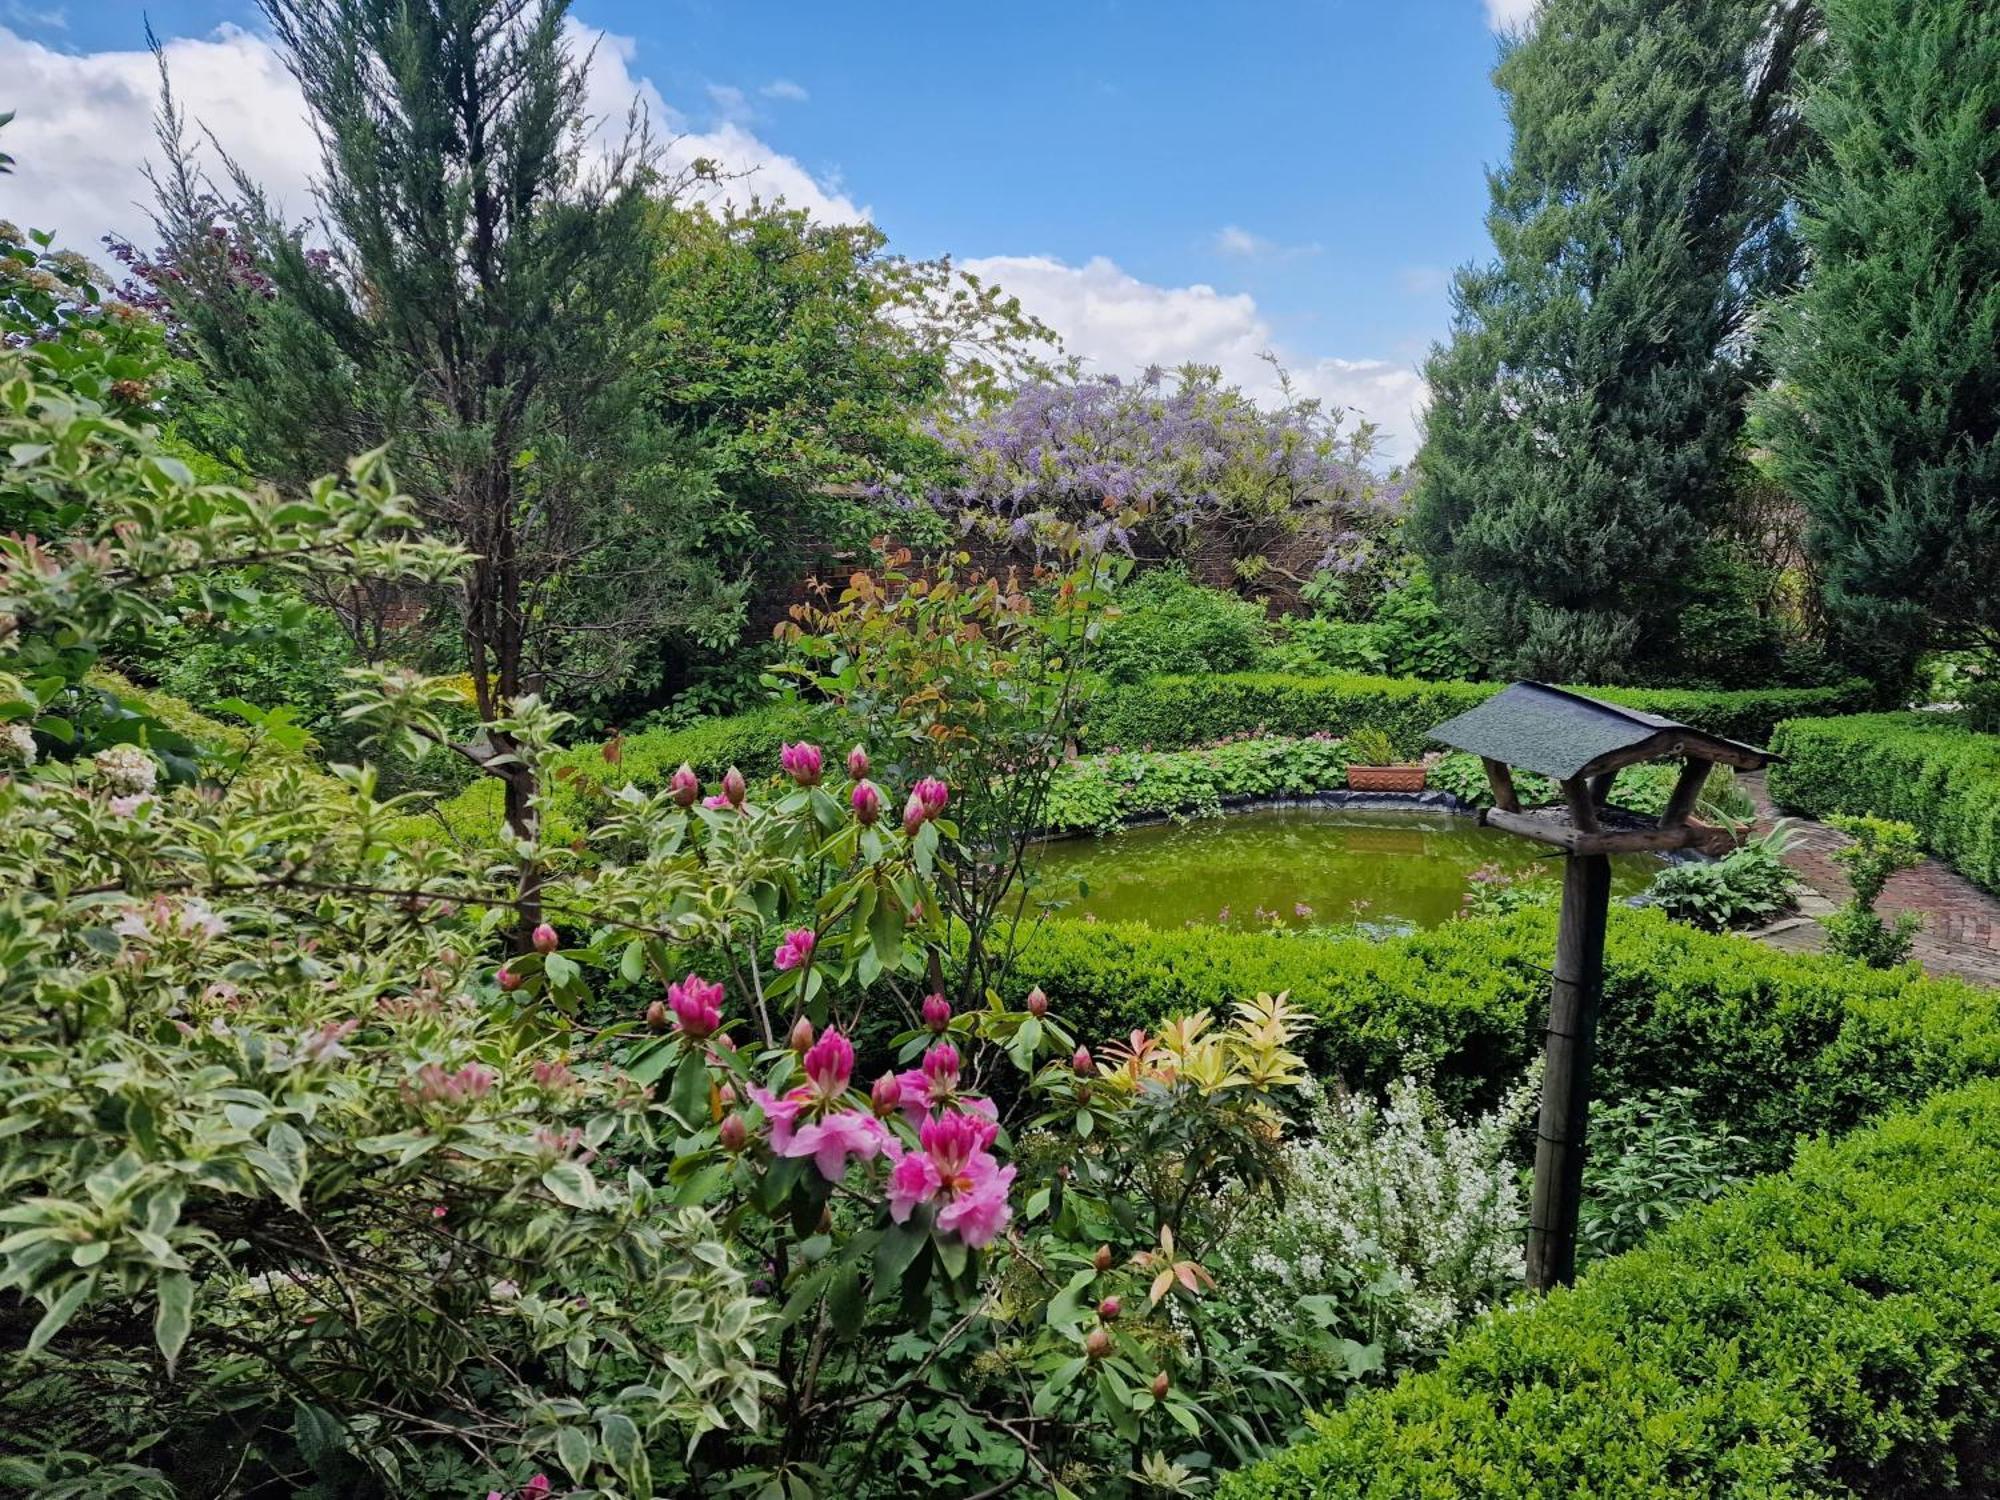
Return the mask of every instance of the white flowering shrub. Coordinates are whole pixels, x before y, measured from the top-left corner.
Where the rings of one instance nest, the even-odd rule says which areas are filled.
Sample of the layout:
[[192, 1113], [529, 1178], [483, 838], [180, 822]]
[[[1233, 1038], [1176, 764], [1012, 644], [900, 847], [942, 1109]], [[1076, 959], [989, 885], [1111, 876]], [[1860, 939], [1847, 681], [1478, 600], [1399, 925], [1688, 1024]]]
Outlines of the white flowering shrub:
[[1289, 1344], [1301, 1338], [1303, 1312], [1315, 1328], [1340, 1336], [1335, 1347], [1354, 1375], [1437, 1349], [1455, 1328], [1508, 1295], [1523, 1280], [1524, 1203], [1508, 1144], [1537, 1097], [1532, 1075], [1487, 1115], [1463, 1124], [1450, 1119], [1429, 1089], [1407, 1076], [1391, 1086], [1384, 1101], [1309, 1086], [1314, 1129], [1283, 1149], [1283, 1199], [1256, 1205], [1239, 1220], [1227, 1244], [1228, 1283], [1247, 1337]]

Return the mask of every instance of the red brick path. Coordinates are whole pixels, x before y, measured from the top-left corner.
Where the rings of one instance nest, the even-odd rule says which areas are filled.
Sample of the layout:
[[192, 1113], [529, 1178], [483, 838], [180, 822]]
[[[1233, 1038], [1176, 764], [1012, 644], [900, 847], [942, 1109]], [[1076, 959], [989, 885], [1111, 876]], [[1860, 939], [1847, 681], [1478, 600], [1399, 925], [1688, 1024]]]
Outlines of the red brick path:
[[[1951, 975], [2000, 988], [2000, 902], [1933, 858], [1920, 865], [1891, 877], [1877, 906], [1886, 914], [1912, 910], [1924, 918], [1924, 926], [1915, 939], [1912, 956], [1931, 974]], [[1792, 817], [1789, 824], [1796, 844], [1786, 861], [1804, 878], [1812, 893], [1800, 902], [1804, 920], [1775, 924], [1759, 936], [1783, 948], [1816, 950], [1824, 944], [1817, 918], [1848, 898], [1851, 892], [1840, 866], [1831, 859], [1831, 852], [1848, 841], [1837, 830], [1806, 818]], [[1741, 775], [1737, 782], [1757, 803], [1759, 832], [1767, 830], [1782, 811], [1772, 808], [1761, 773]]]

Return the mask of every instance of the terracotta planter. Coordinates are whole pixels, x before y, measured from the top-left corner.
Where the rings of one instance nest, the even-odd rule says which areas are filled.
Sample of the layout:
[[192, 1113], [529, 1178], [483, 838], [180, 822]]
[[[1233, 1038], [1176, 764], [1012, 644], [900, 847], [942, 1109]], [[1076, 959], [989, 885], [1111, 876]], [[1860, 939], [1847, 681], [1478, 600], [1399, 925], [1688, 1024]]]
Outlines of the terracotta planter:
[[1426, 767], [1420, 763], [1380, 766], [1349, 765], [1346, 769], [1348, 789], [1359, 792], [1418, 792], [1425, 789], [1427, 776]]

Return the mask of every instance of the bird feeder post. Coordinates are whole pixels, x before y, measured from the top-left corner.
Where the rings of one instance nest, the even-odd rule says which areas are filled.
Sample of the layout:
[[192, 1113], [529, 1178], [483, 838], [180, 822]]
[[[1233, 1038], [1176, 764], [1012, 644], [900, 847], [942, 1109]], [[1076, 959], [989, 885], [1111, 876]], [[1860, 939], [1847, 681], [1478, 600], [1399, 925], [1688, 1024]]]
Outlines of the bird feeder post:
[[1540, 1293], [1573, 1280], [1597, 1023], [1601, 998], [1611, 872], [1608, 854], [1566, 855], [1549, 1016], [1545, 1033], [1545, 1058], [1536, 1146], [1526, 1268], [1529, 1287]]
[[[1562, 850], [1566, 860], [1547, 1026], [1526, 1266], [1529, 1286], [1540, 1293], [1573, 1281], [1596, 1036], [1599, 1021], [1613, 854], [1697, 849], [1715, 853], [1734, 844], [1735, 834], [1691, 819], [1708, 775], [1715, 763], [1756, 770], [1772, 758], [1767, 751], [1704, 733], [1671, 720], [1536, 683], [1517, 683], [1430, 732], [1433, 738], [1483, 758], [1494, 803], [1481, 817], [1489, 825]], [[1655, 820], [1619, 807], [1609, 800], [1619, 770], [1633, 763], [1672, 758], [1685, 761], [1663, 814]], [[1521, 808], [1512, 772], [1517, 767], [1554, 779], [1561, 799], [1550, 806]]]

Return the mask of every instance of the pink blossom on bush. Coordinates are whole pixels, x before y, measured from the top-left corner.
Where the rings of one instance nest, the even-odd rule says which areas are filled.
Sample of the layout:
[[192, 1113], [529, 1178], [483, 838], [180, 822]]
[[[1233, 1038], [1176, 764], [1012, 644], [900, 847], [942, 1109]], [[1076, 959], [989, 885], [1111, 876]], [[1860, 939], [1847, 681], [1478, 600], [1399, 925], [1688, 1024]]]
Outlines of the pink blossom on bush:
[[877, 1116], [885, 1118], [895, 1113], [901, 1105], [902, 1087], [899, 1078], [892, 1072], [885, 1072], [875, 1082], [871, 1090], [871, 1104]]
[[970, 1248], [981, 1248], [995, 1239], [1012, 1216], [1006, 1193], [1015, 1175], [1014, 1166], [1001, 1167], [986, 1149], [994, 1137], [991, 1122], [963, 1113], [947, 1113], [925, 1121], [919, 1131], [921, 1152], [900, 1155], [890, 1175], [888, 1190], [891, 1218], [898, 1223], [906, 1222], [917, 1205], [939, 1201], [937, 1228], [957, 1235]]
[[700, 796], [700, 780], [690, 765], [684, 762], [672, 773], [669, 784], [674, 803], [684, 808], [691, 807]]
[[914, 837], [929, 818], [928, 810], [920, 797], [913, 792], [907, 800], [902, 819], [902, 830], [907, 837]]
[[942, 1033], [948, 1026], [952, 1012], [949, 1003], [942, 994], [931, 994], [924, 999], [921, 1008], [922, 1022], [934, 1033]]
[[949, 802], [949, 788], [947, 783], [937, 777], [926, 777], [917, 782], [913, 795], [924, 804], [928, 816], [934, 818], [942, 814]]
[[803, 1066], [812, 1090], [820, 1101], [833, 1101], [845, 1093], [852, 1074], [854, 1059], [853, 1046], [836, 1028], [831, 1027], [804, 1053]]
[[809, 1099], [805, 1090], [794, 1090], [782, 1097], [772, 1094], [769, 1090], [753, 1086], [749, 1091], [752, 1102], [761, 1110], [769, 1127], [772, 1149], [782, 1156], [793, 1139], [797, 1118]]
[[778, 970], [787, 971], [800, 966], [809, 959], [816, 946], [816, 935], [812, 929], [803, 927], [787, 932], [774, 952], [773, 963]]
[[732, 805], [726, 796], [718, 793], [704, 798], [701, 804], [705, 809], [714, 810], [725, 810], [732, 809]]
[[798, 785], [808, 787], [818, 784], [823, 774], [823, 753], [819, 746], [803, 742], [796, 744], [786, 744], [781, 748], [781, 767]]
[[747, 795], [747, 786], [744, 777], [738, 768], [731, 766], [724, 776], [722, 782], [722, 793], [728, 805], [739, 810], [743, 805]]
[[871, 1160], [889, 1147], [893, 1139], [881, 1123], [866, 1112], [851, 1109], [833, 1113], [818, 1121], [799, 1128], [779, 1154], [790, 1157], [810, 1157], [823, 1178], [829, 1181], [839, 1181], [844, 1177], [849, 1159]]
[[853, 812], [859, 822], [865, 826], [874, 824], [879, 818], [882, 810], [882, 795], [872, 782], [861, 780], [854, 787], [850, 799]]
[[551, 924], [544, 922], [537, 925], [532, 933], [531, 942], [536, 952], [546, 955], [555, 951], [559, 946], [560, 941], [558, 932]]
[[694, 1040], [705, 1039], [720, 1025], [723, 988], [719, 983], [711, 983], [690, 972], [683, 980], [668, 987], [668, 1002], [678, 1029]]
[[864, 747], [857, 743], [850, 750], [846, 758], [847, 769], [851, 778], [858, 780], [866, 777], [870, 768], [870, 759]]

